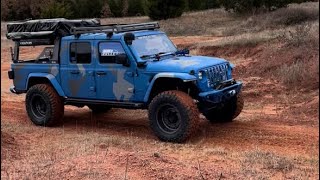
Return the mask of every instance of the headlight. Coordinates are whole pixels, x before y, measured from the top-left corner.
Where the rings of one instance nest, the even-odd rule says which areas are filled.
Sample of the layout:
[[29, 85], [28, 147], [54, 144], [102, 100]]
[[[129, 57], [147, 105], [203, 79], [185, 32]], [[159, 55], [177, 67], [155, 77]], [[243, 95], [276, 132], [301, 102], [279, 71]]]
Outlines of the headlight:
[[198, 77], [201, 81], [203, 78], [203, 73], [204, 72], [200, 71], [198, 73]]
[[233, 72], [235, 65], [231, 63], [229, 64], [230, 68], [228, 71], [228, 78], [232, 78], [233, 76]]
[[235, 65], [231, 63], [229, 64], [232, 70], [233, 68], [234, 70]]

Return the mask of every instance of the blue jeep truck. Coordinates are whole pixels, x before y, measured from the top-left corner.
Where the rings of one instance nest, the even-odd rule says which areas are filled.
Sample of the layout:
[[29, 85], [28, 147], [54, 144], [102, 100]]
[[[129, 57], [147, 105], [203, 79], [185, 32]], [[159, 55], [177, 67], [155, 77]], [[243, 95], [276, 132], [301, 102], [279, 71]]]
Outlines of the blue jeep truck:
[[[61, 121], [64, 113], [64, 105], [73, 105], [79, 107], [88, 106], [95, 113], [104, 113], [112, 108], [147, 109], [151, 128], [155, 134], [160, 140], [174, 142], [184, 142], [197, 132], [201, 113], [211, 122], [230, 122], [239, 115], [242, 110], [244, 103], [241, 93], [242, 83], [232, 78], [233, 65], [224, 59], [200, 56], [190, 56], [188, 50], [179, 50], [161, 30], [157, 22], [134, 24], [117, 24], [101, 25], [97, 19], [75, 20], [63, 19], [46, 19], [7, 23], [7, 38], [13, 40], [15, 44], [11, 49], [12, 63], [11, 68], [8, 72], [9, 78], [13, 80], [13, 86], [9, 89], [14, 94], [26, 93], [25, 103], [28, 116], [34, 124], [42, 126], [51, 126]], [[46, 46], [37, 59], [19, 59], [19, 49], [24, 46]]]

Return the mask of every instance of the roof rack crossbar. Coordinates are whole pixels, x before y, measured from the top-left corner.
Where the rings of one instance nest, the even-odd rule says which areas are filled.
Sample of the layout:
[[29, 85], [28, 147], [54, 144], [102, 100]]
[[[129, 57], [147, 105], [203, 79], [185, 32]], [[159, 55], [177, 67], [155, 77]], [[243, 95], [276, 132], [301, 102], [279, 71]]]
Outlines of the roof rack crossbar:
[[75, 35], [78, 35], [86, 33], [106, 33], [115, 32], [115, 28], [111, 26], [99, 26], [97, 27], [74, 27], [71, 29], [71, 33]]
[[152, 30], [160, 28], [159, 24], [156, 22], [151, 22], [149, 23], [144, 23], [134, 24], [122, 25], [118, 25], [116, 26], [117, 30], [117, 32], [125, 32], [129, 31], [146, 30]]
[[159, 24], [156, 22], [152, 22], [150, 23], [142, 23], [136, 24], [118, 25], [104, 25], [93, 27], [73, 27], [71, 30], [72, 34], [76, 35], [80, 35], [86, 33], [118, 33], [131, 31], [146, 30], [152, 30], [160, 28]]

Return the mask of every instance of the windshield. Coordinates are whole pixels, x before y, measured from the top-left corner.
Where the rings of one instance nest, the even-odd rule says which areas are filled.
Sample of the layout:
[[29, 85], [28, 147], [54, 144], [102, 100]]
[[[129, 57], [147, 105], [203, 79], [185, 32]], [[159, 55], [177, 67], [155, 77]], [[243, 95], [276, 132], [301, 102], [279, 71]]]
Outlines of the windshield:
[[146, 57], [154, 55], [159, 54], [173, 53], [177, 51], [177, 50], [175, 46], [169, 39], [165, 34], [159, 34], [155, 35], [151, 35], [135, 37], [137, 38], [134, 40], [132, 45], [133, 47], [137, 52], [140, 57]]

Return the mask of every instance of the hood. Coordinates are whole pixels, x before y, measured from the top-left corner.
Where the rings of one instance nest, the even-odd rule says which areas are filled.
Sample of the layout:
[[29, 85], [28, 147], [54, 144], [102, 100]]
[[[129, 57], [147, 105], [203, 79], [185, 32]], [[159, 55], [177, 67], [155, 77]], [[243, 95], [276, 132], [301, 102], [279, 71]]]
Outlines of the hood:
[[188, 73], [192, 70], [197, 71], [204, 68], [209, 67], [223, 63], [226, 63], [227, 61], [223, 59], [213, 57], [199, 56], [177, 56], [179, 57], [174, 57], [157, 61], [148, 62], [146, 69], [146, 71], [153, 72], [183, 72]]

